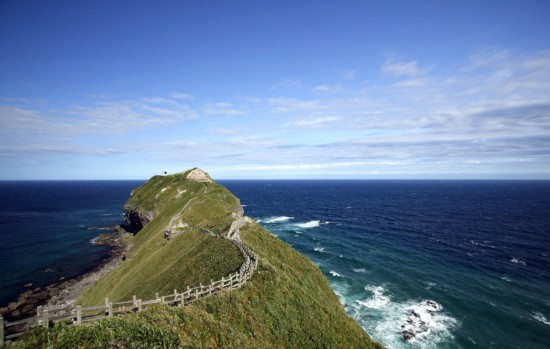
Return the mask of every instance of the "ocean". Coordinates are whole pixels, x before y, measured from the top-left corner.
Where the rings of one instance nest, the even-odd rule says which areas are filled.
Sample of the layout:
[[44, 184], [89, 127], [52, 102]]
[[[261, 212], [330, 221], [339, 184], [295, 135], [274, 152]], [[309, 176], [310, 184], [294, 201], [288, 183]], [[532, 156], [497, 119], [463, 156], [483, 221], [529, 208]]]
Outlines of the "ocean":
[[[324, 273], [346, 311], [374, 338], [390, 348], [550, 348], [550, 181], [263, 181], [218, 181], [240, 198], [246, 213], [274, 234], [310, 258]], [[122, 206], [132, 190], [144, 181], [0, 182], [0, 266], [1, 284], [0, 305], [14, 299], [27, 281], [41, 285], [88, 270], [106, 257], [108, 249], [89, 243], [100, 232], [87, 229], [92, 226], [103, 228], [122, 222]], [[415, 335], [408, 341], [403, 340], [403, 330]]]

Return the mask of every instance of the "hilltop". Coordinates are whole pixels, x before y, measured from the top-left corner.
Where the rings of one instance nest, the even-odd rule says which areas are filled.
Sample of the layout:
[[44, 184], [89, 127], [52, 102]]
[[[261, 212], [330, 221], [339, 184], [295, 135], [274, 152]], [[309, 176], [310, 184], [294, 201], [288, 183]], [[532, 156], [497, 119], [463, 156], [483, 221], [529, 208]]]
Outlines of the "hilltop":
[[37, 328], [16, 345], [23, 347], [240, 347], [247, 348], [292, 347], [380, 348], [356, 322], [348, 317], [322, 273], [310, 260], [270, 233], [253, 220], [245, 217], [239, 199], [222, 186], [214, 182], [204, 171], [195, 168], [178, 174], [152, 177], [148, 182], [133, 191], [124, 208], [127, 229], [134, 234], [126, 260], [82, 294], [77, 302], [83, 306], [103, 305], [105, 297], [115, 301], [131, 300], [133, 295], [143, 299], [154, 298], [156, 293], [165, 294], [201, 284], [206, 284], [235, 272], [243, 265], [244, 257], [234, 239], [253, 250], [258, 260], [258, 266], [251, 279], [240, 288], [232, 291], [226, 290], [183, 307], [171, 307], [159, 305], [142, 312], [113, 317], [76, 326], [57, 325], [49, 329]]

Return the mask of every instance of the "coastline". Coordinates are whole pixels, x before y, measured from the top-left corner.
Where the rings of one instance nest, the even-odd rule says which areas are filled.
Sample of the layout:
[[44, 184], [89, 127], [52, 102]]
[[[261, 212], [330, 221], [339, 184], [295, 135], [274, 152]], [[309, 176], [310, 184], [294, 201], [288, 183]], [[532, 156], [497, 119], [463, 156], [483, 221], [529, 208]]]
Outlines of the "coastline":
[[58, 307], [74, 304], [83, 291], [113, 270], [122, 263], [129, 248], [132, 234], [127, 232], [120, 224], [109, 228], [110, 233], [101, 233], [94, 240], [94, 244], [101, 245], [110, 246], [110, 255], [99, 264], [89, 271], [70, 279], [61, 278], [60, 280], [45, 287], [32, 288], [32, 284], [25, 285], [26, 291], [20, 294], [17, 300], [9, 303], [6, 307], [0, 308], [0, 315], [9, 321], [18, 320], [36, 315], [36, 310], [37, 306]]

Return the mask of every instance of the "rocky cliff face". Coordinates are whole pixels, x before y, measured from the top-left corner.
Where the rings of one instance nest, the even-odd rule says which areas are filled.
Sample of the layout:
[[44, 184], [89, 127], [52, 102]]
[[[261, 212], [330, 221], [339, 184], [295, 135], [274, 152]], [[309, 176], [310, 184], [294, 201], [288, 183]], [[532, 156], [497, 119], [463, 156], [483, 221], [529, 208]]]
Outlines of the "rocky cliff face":
[[129, 232], [133, 234], [137, 233], [147, 224], [154, 218], [149, 214], [145, 213], [134, 207], [130, 206], [125, 206], [124, 209], [125, 223], [123, 227]]

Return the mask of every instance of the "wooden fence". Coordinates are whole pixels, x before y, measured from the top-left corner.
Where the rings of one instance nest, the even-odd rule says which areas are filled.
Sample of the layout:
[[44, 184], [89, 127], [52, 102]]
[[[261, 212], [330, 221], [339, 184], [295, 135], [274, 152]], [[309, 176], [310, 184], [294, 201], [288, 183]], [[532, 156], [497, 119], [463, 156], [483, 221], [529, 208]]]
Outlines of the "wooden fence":
[[255, 253], [243, 243], [238, 236], [230, 239], [243, 255], [245, 260], [238, 271], [211, 283], [207, 285], [200, 285], [192, 288], [188, 286], [186, 291], [180, 293], [176, 290], [171, 294], [162, 297], [157, 293], [153, 299], [149, 300], [138, 299], [134, 295], [132, 300], [121, 302], [112, 302], [105, 297], [105, 305], [86, 308], [80, 306], [38, 307], [36, 316], [16, 321], [6, 321], [0, 315], [0, 345], [19, 337], [28, 329], [37, 326], [48, 327], [55, 322], [63, 322], [76, 325], [86, 322], [93, 321], [119, 314], [134, 312], [139, 312], [154, 304], [163, 304], [175, 306], [186, 306], [202, 298], [206, 298], [223, 290], [232, 290], [240, 288], [251, 278], [258, 265], [258, 259]]

